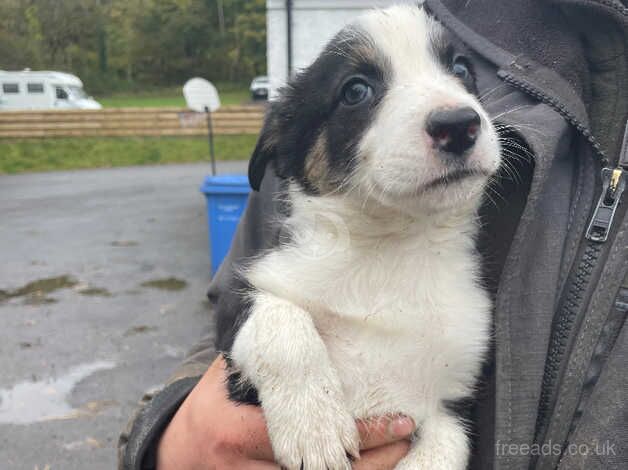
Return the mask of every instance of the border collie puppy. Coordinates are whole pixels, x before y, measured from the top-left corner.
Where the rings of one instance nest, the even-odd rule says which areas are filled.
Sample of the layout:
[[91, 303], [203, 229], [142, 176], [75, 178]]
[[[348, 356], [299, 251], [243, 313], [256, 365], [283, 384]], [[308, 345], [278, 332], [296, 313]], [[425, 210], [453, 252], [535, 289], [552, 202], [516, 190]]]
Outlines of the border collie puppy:
[[500, 164], [500, 150], [496, 130], [475, 96], [474, 72], [464, 54], [434, 19], [418, 6], [397, 6], [367, 13], [338, 34], [309, 68], [301, 72], [271, 105], [249, 168], [250, 185], [258, 190], [268, 164], [285, 183], [290, 212], [286, 224], [288, 239], [251, 261], [241, 272], [247, 286], [247, 311], [243, 313], [231, 350], [226, 352], [231, 374], [232, 398], [261, 403], [276, 459], [286, 469], [351, 469], [351, 457], [359, 457], [359, 439], [354, 420], [402, 413], [413, 418], [418, 428], [411, 449], [397, 469], [465, 470], [469, 452], [463, 423], [447, 409], [446, 403], [470, 397], [488, 344], [491, 302], [479, 282], [479, 261], [475, 251], [477, 212], [486, 184]]

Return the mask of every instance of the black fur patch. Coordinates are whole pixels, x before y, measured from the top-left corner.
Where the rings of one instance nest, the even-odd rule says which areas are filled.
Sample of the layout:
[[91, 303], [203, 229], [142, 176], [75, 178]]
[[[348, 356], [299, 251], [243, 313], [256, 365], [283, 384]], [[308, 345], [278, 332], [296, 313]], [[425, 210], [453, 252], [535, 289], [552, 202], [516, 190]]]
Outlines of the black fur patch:
[[[249, 167], [249, 177], [253, 188], [258, 190], [267, 164], [272, 162], [279, 177], [296, 181], [307, 193], [318, 194], [322, 184], [307, 177], [306, 162], [318, 140], [323, 138], [324, 152], [326, 171], [319, 172], [337, 185], [348, 176], [354, 165], [355, 150], [363, 133], [374, 118], [377, 105], [385, 94], [387, 86], [385, 72], [387, 68], [386, 60], [368, 35], [356, 29], [346, 29], [334, 38], [315, 62], [280, 92], [280, 98], [270, 106], [262, 132]], [[373, 98], [360, 105], [351, 107], [343, 105], [341, 98], [342, 89], [348, 79], [355, 76], [361, 76], [373, 88]], [[321, 152], [317, 152], [316, 159], [321, 157]]]
[[209, 301], [215, 314], [216, 328], [216, 350], [223, 352], [230, 352], [237, 333], [239, 329], [249, 316], [250, 308], [248, 299], [251, 286], [237, 274], [233, 273], [233, 278], [225, 285], [221, 286], [219, 291], [214, 283], [208, 294]]
[[246, 281], [234, 273], [227, 286], [223, 286], [224, 291], [219, 295], [211, 289], [208, 297], [215, 313], [216, 327], [216, 350], [222, 352], [227, 365], [227, 386], [229, 398], [236, 402], [254, 405], [260, 405], [256, 389], [234, 369], [230, 354], [236, 335], [242, 325], [248, 318], [250, 311], [249, 294], [252, 288]]
[[233, 370], [233, 362], [227, 353], [225, 359], [227, 366], [228, 377], [227, 378], [227, 387], [230, 400], [237, 402], [257, 406], [261, 405], [258, 395], [257, 389], [247, 380], [243, 378], [241, 374]]
[[471, 93], [477, 95], [477, 90], [472, 62], [468, 59], [472, 54], [470, 49], [449, 30], [443, 29], [443, 32], [438, 39], [431, 44], [432, 54], [436, 57], [443, 68], [451, 74], [454, 60], [462, 58], [468, 66], [471, 73], [471, 78], [463, 83], [466, 89]]

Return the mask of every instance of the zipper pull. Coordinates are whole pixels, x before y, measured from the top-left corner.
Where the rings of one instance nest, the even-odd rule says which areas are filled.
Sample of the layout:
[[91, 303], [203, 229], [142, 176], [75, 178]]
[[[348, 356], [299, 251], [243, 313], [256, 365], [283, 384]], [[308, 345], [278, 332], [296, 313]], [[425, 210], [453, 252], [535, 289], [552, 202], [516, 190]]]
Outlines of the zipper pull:
[[621, 201], [621, 198], [626, 188], [626, 181], [628, 173], [628, 121], [625, 130], [624, 137], [617, 168], [604, 168], [602, 171], [602, 181], [603, 185], [602, 192], [586, 234], [587, 239], [597, 243], [603, 243], [607, 241], [609, 233], [611, 229], [616, 211]]

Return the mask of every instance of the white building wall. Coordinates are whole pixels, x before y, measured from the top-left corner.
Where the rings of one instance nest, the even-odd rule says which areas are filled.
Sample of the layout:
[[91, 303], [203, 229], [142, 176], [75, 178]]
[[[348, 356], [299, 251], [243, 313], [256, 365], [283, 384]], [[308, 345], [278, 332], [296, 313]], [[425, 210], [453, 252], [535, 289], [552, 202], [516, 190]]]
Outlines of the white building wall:
[[[417, 3], [417, 0], [293, 0], [293, 68], [296, 72], [312, 63], [327, 42], [345, 25], [362, 12], [374, 7], [385, 7], [395, 3]], [[287, 24], [286, 0], [267, 0], [267, 60], [268, 70], [273, 96], [277, 89], [285, 83], [288, 75]]]

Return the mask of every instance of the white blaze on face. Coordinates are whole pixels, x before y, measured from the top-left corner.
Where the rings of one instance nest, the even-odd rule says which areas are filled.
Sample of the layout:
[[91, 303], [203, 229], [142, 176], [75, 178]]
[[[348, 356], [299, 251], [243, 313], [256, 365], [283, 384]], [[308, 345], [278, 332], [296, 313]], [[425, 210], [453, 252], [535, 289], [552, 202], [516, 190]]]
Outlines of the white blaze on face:
[[[370, 187], [369, 194], [387, 204], [398, 204], [399, 200], [420, 193], [422, 186], [446, 175], [448, 168], [443, 158], [435, 150], [426, 129], [427, 116], [436, 109], [472, 107], [482, 118], [481, 131], [473, 150], [466, 160], [467, 168], [492, 173], [499, 167], [499, 147], [496, 133], [487, 115], [475, 97], [440, 63], [435, 51], [443, 41], [443, 30], [441, 25], [419, 8], [406, 6], [397, 6], [384, 10], [375, 10], [359, 19], [358, 26], [371, 36], [381, 55], [386, 59], [387, 90], [378, 108], [377, 114], [362, 139], [358, 175], [362, 184]], [[438, 188], [424, 197], [438, 201], [465, 198], [472, 194], [480, 194], [486, 180], [475, 177], [457, 184], [455, 188]]]

